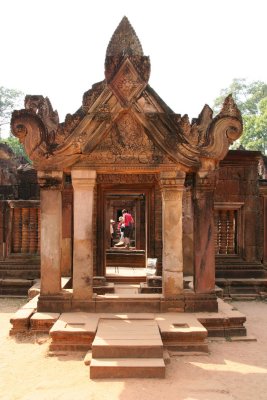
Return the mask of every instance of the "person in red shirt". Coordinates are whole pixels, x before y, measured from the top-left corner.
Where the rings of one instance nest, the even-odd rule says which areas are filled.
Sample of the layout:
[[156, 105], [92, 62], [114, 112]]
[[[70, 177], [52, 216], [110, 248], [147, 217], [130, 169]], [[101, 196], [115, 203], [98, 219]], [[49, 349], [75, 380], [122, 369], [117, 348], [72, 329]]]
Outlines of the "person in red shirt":
[[123, 222], [125, 226], [124, 233], [124, 238], [125, 244], [128, 249], [130, 248], [130, 239], [132, 234], [133, 228], [134, 220], [131, 214], [125, 209], [123, 211], [122, 209]]

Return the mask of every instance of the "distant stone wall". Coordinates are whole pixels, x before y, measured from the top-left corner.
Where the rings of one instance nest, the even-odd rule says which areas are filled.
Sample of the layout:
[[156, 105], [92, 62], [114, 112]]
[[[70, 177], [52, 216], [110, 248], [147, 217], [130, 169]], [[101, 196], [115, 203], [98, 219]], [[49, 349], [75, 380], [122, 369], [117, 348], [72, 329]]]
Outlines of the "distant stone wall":
[[263, 217], [262, 212], [262, 208], [260, 203], [258, 179], [258, 167], [261, 156], [261, 152], [237, 150], [238, 151], [230, 151], [225, 159], [220, 162], [219, 177], [218, 183], [215, 192], [215, 208], [227, 210], [227, 205], [229, 210], [235, 210], [236, 214], [237, 244], [237, 254], [246, 261], [260, 261], [262, 258], [262, 221]]

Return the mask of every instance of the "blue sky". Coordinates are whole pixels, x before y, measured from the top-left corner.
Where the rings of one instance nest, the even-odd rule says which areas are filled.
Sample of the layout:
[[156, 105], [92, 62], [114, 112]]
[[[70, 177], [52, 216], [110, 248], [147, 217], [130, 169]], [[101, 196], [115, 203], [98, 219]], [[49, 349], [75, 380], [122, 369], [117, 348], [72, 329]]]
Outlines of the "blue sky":
[[104, 64], [106, 48], [113, 33], [123, 16], [127, 15], [141, 42], [145, 54], [151, 57], [151, 75], [149, 83], [170, 107], [177, 113], [188, 114], [190, 118], [198, 116], [205, 103], [211, 105], [221, 89], [228, 86], [234, 78], [242, 78], [267, 81], [266, 48], [266, 15], [267, 4], [265, 0], [212, 0], [168, 0], [160, 1], [144, 0], [140, 1], [102, 0], [95, 1], [87, 0], [48, 0], [44, 1], [28, 0], [1, 0], [0, 5], [1, 22], [0, 27], [2, 61], [0, 67], [0, 85], [20, 90], [27, 94], [42, 94], [49, 97], [54, 108], [58, 110], [62, 122], [67, 112], [73, 113], [80, 107], [83, 93], [95, 83], [104, 78]]

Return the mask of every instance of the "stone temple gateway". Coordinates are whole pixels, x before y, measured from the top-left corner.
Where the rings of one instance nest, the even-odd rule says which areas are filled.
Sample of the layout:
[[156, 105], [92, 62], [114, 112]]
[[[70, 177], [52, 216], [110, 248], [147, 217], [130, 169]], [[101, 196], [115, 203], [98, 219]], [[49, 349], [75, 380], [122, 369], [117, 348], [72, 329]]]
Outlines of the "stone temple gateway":
[[[242, 118], [231, 96], [227, 97], [220, 113], [214, 117], [210, 107], [205, 105], [198, 118], [190, 122], [187, 115], [182, 116], [173, 112], [149, 85], [150, 65], [149, 57], [144, 56], [141, 44], [128, 20], [124, 17], [112, 36], [106, 52], [105, 67], [105, 80], [97, 83], [83, 95], [82, 105], [73, 115], [67, 114], [65, 122], [59, 123], [58, 114], [53, 109], [48, 98], [41, 96], [25, 96], [25, 109], [14, 112], [12, 118], [12, 132], [23, 144], [37, 171], [41, 194], [41, 289], [37, 311], [54, 312], [84, 311], [91, 312], [173, 312], [218, 311], [218, 305], [215, 293], [215, 265], [213, 208], [219, 161], [225, 158], [231, 143], [240, 137], [242, 130]], [[134, 211], [136, 220], [135, 231], [136, 258], [140, 252], [144, 259], [157, 258], [162, 279], [162, 293], [121, 297], [95, 294], [93, 290], [93, 277], [106, 275], [107, 257], [107, 235], [110, 218], [117, 218], [119, 205], [125, 205]], [[193, 286], [184, 290], [185, 251], [192, 253]], [[188, 226], [184, 225], [183, 212], [190, 207], [192, 232], [188, 235]], [[61, 288], [61, 276], [72, 276], [71, 288]]]

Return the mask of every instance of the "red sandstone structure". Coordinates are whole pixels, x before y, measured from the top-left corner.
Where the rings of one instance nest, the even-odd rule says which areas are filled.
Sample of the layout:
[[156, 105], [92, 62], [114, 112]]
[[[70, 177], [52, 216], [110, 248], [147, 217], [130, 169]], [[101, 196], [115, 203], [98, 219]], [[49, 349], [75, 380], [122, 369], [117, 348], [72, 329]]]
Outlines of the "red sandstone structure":
[[[143, 53], [141, 45], [127, 18], [123, 18], [113, 35], [107, 48], [105, 64], [105, 79], [84, 94], [82, 105], [75, 114], [66, 116], [65, 122], [61, 123], [48, 98], [41, 96], [25, 96], [25, 109], [13, 113], [11, 122], [13, 134], [20, 139], [36, 170], [40, 189], [40, 218], [38, 211], [33, 212], [30, 205], [13, 199], [13, 210], [2, 224], [3, 242], [12, 250], [2, 255], [3, 263], [10, 258], [32, 252], [41, 259], [41, 282], [40, 295], [35, 297], [13, 316], [11, 332], [49, 332], [51, 339], [49, 350], [54, 354], [60, 351], [92, 351], [90, 378], [133, 377], [164, 377], [165, 371], [163, 348], [185, 351], [208, 352], [207, 336], [246, 336], [244, 316], [217, 297], [215, 282], [222, 285], [227, 295], [250, 288], [252, 282], [244, 282], [252, 277], [258, 279], [254, 289], [260, 293], [266, 283], [267, 248], [262, 236], [267, 232], [266, 181], [262, 180], [258, 187], [258, 167], [261, 156], [259, 152], [228, 151], [229, 145], [242, 134], [242, 121], [240, 113], [231, 96], [227, 97], [220, 113], [214, 117], [211, 109], [206, 104], [198, 118], [190, 122], [188, 117], [175, 114], [149, 85], [150, 61]], [[130, 250], [114, 248], [111, 236], [112, 221], [117, 222], [124, 207], [129, 210], [135, 221]], [[138, 293], [122, 292], [118, 290], [119, 283], [139, 283]], [[124, 276], [116, 272], [124, 268], [136, 270], [145, 268], [146, 275]], [[194, 280], [187, 279], [190, 274]], [[108, 272], [113, 268], [116, 273]]]
[[[38, 311], [54, 311], [58, 312], [80, 310], [93, 312], [110, 311], [196, 311], [204, 310], [217, 311], [217, 299], [215, 293], [214, 196], [218, 175], [218, 163], [225, 158], [231, 143], [240, 137], [242, 130], [242, 118], [231, 96], [226, 98], [221, 112], [213, 118], [211, 109], [206, 104], [198, 118], [190, 122], [188, 117], [175, 114], [149, 85], [150, 63], [149, 58], [143, 55], [141, 44], [127, 18], [123, 18], [111, 39], [107, 49], [105, 63], [105, 79], [84, 94], [82, 105], [74, 115], [67, 115], [64, 123], [59, 123], [57, 112], [53, 110], [49, 100], [41, 96], [25, 96], [25, 109], [12, 113], [12, 133], [20, 139], [37, 172], [40, 187], [41, 229], [41, 291], [38, 303]], [[93, 293], [93, 276], [106, 276], [107, 259], [113, 255], [107, 255], [107, 234], [110, 220], [123, 204], [132, 207], [136, 218], [135, 250], [142, 250], [146, 258], [157, 258], [162, 276], [162, 294], [149, 301], [145, 299], [125, 300], [108, 299]], [[185, 266], [184, 249], [187, 244], [192, 255], [194, 283], [193, 289], [184, 289], [183, 277]], [[192, 228], [191, 243], [183, 225], [183, 202], [192, 208], [191, 219]], [[72, 275], [72, 287], [65, 291], [61, 286], [61, 276]], [[230, 226], [233, 218], [230, 212]]]

